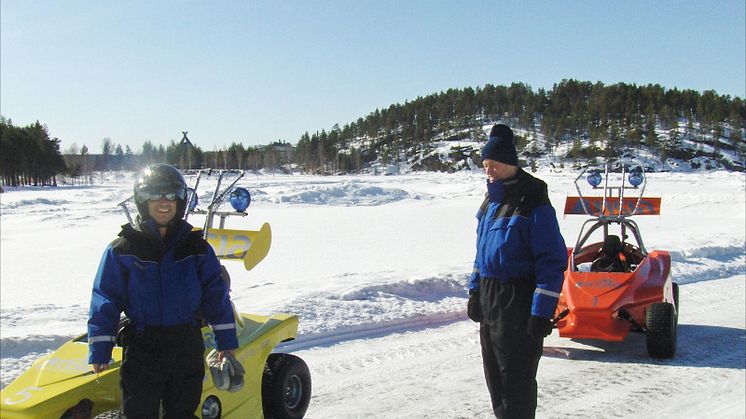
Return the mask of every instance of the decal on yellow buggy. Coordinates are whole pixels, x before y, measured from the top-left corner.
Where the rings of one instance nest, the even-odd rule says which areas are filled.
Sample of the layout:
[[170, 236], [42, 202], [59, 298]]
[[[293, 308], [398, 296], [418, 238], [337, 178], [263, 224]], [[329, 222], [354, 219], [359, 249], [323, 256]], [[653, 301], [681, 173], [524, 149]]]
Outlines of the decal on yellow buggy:
[[12, 397], [7, 397], [3, 400], [4, 404], [13, 405], [23, 403], [31, 399], [33, 396], [32, 392], [38, 392], [44, 389], [37, 387], [27, 387], [10, 396]]
[[212, 245], [218, 258], [223, 259], [243, 260], [245, 269], [250, 270], [260, 262], [261, 262], [268, 253], [271, 243], [271, 229], [268, 223], [264, 223], [258, 231], [214, 228], [210, 228], [207, 235], [207, 241]]

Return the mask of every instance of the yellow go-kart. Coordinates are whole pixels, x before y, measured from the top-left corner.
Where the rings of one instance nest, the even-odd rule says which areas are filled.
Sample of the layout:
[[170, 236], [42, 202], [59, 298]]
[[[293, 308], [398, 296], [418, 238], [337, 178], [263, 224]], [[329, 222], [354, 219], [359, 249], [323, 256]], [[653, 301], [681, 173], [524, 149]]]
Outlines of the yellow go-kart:
[[[272, 353], [279, 343], [296, 339], [299, 319], [295, 315], [278, 313], [267, 316], [234, 312], [236, 320], [239, 346], [235, 356], [245, 370], [244, 386], [236, 392], [221, 391], [217, 389], [207, 368], [200, 405], [195, 415], [204, 419], [235, 418], [303, 418], [308, 407], [311, 395], [311, 379], [309, 369], [303, 360], [291, 354]], [[31, 367], [0, 392], [0, 417], [9, 419], [22, 418], [68, 418], [73, 419], [118, 417], [121, 400], [119, 374], [123, 353], [118, 341], [114, 349], [109, 369], [99, 375], [93, 373], [87, 362], [88, 356], [87, 335], [82, 335], [67, 342], [55, 351], [36, 360]], [[223, 229], [225, 218], [231, 215], [245, 216], [250, 196], [244, 188], [233, 188], [243, 175], [242, 171], [205, 171], [198, 171], [195, 187], [190, 191], [188, 214], [206, 214], [204, 234], [220, 259], [242, 261], [246, 270], [251, 269], [267, 255], [271, 242], [271, 228], [266, 223], [257, 231]], [[196, 205], [196, 191], [201, 175], [219, 175], [214, 194], [206, 210], [199, 210]], [[214, 348], [214, 334], [208, 326], [202, 329], [206, 351]], [[237, 174], [235, 181], [220, 193], [220, 186], [224, 175]], [[236, 211], [221, 212], [216, 209], [229, 198]], [[220, 228], [212, 228], [213, 220], [216, 215], [221, 217]], [[131, 222], [126, 200], [120, 204]]]

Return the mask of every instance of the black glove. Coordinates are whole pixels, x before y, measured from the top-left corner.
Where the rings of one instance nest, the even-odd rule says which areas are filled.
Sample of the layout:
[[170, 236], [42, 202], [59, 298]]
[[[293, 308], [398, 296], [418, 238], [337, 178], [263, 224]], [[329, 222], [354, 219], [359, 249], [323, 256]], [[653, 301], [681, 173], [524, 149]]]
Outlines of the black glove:
[[527, 325], [527, 329], [528, 335], [535, 339], [542, 338], [550, 335], [552, 331], [553, 326], [550, 320], [542, 317], [530, 316]]
[[469, 298], [467, 306], [467, 314], [470, 319], [475, 322], [481, 322], [483, 318], [482, 317], [481, 308], [479, 298], [479, 290], [474, 290], [469, 293]]

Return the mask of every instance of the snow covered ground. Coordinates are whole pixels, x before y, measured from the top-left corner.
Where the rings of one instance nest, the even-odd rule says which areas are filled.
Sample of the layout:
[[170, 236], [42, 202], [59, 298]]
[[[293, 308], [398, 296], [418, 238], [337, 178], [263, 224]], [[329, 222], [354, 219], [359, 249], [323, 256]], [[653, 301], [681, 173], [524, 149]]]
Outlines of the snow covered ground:
[[[282, 348], [303, 357], [311, 369], [314, 392], [307, 418], [487, 418], [492, 416], [482, 373], [477, 327], [465, 316], [465, 285], [474, 255], [475, 212], [484, 194], [484, 175], [475, 173], [324, 177], [251, 175], [240, 182], [253, 193], [248, 218], [228, 220], [228, 227], [256, 229], [265, 221], [272, 225], [273, 241], [269, 256], [250, 273], [239, 265], [226, 262], [232, 276], [232, 296], [239, 310], [258, 313], [289, 312], [300, 314], [300, 338]], [[674, 360], [651, 360], [646, 354], [644, 336], [634, 335], [620, 343], [568, 340], [554, 334], [547, 339], [538, 375], [539, 386], [538, 417], [693, 417], [743, 418], [746, 414], [746, 178], [737, 172], [650, 173], [647, 194], [663, 197], [662, 216], [638, 217], [646, 248], [672, 251], [674, 280], [682, 284], [678, 351]], [[131, 194], [132, 173], [113, 173], [94, 187], [13, 189], [0, 195], [0, 380], [3, 388], [38, 357], [85, 330], [91, 283], [103, 249], [126, 220], [116, 205]], [[577, 173], [541, 171], [538, 175], [548, 183], [553, 204], [560, 209]], [[558, 217], [567, 245], [574, 244], [583, 216]], [[205, 200], [211, 189], [201, 188]]]

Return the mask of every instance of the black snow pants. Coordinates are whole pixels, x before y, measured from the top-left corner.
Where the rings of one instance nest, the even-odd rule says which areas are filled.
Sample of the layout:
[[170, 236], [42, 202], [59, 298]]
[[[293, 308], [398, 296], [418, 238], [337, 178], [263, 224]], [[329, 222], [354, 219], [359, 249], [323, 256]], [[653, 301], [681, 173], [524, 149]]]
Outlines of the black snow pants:
[[537, 404], [537, 384], [535, 379], [543, 347], [543, 338], [535, 339], [528, 335], [527, 326], [535, 286], [532, 280], [517, 280], [506, 282], [494, 279], [480, 279], [480, 305], [483, 317], [480, 327], [480, 337], [484, 371], [494, 413], [497, 418], [515, 419], [534, 418]]
[[131, 325], [125, 329], [122, 343], [126, 347], [121, 372], [122, 404], [124, 416], [129, 419], [149, 419], [158, 418], [162, 403], [164, 419], [196, 418], [194, 414], [199, 405], [205, 371], [204, 360], [204, 345], [200, 328], [195, 325], [180, 325], [176, 326], [147, 326], [141, 331], [136, 331]]

